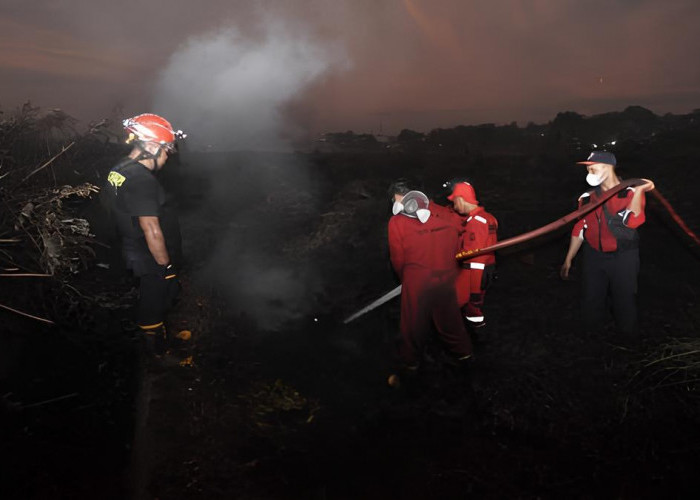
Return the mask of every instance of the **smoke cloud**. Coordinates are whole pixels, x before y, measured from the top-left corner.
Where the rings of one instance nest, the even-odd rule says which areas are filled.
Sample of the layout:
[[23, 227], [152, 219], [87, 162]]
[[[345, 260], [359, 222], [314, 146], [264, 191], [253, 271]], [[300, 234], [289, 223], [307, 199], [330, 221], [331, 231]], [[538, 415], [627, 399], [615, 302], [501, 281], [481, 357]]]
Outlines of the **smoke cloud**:
[[209, 154], [195, 153], [186, 156], [182, 170], [184, 198], [191, 197], [196, 201], [180, 212], [183, 240], [183, 252], [191, 261], [194, 284], [198, 287], [213, 287], [226, 298], [230, 314], [245, 316], [264, 331], [277, 331], [288, 321], [297, 320], [313, 313], [316, 302], [314, 298], [323, 288], [323, 279], [310, 261], [300, 254], [291, 253], [284, 248], [298, 235], [298, 225], [305, 225], [318, 218], [317, 201], [309, 168], [303, 157], [290, 153], [237, 152]]
[[289, 140], [305, 135], [306, 130], [284, 109], [305, 93], [309, 88], [331, 72], [349, 68], [349, 63], [341, 47], [327, 41], [316, 40], [299, 26], [277, 19], [267, 19], [260, 26], [262, 31], [256, 36], [244, 33], [236, 27], [230, 27], [189, 39], [171, 56], [166, 68], [160, 73], [155, 86], [155, 109], [169, 118], [174, 125], [188, 133], [188, 143], [197, 149], [214, 150], [286, 150]]

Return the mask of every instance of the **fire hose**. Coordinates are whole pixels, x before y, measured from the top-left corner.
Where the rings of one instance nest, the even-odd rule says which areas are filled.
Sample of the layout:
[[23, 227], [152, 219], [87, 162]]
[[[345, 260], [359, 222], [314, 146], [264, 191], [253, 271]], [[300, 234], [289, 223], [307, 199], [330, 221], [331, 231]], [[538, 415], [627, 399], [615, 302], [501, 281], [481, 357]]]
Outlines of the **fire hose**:
[[622, 190], [635, 185], [643, 184], [645, 181], [641, 179], [631, 179], [622, 182], [609, 190], [602, 192], [600, 196], [593, 201], [574, 211], [544, 226], [522, 234], [499, 242], [493, 245], [479, 249], [474, 249], [460, 252], [456, 255], [456, 259], [460, 261], [472, 258], [483, 253], [488, 253], [525, 242], [556, 230], [590, 212]]
[[[636, 178], [627, 180], [604, 192], [592, 202], [544, 226], [502, 241], [487, 247], [460, 252], [456, 256], [457, 261], [469, 259], [482, 254], [496, 251], [528, 241], [554, 231], [592, 211], [623, 189], [645, 183], [643, 179]], [[680, 217], [673, 209], [670, 204], [657, 190], [650, 191], [670, 214], [672, 218], [679, 226], [696, 244], [700, 247], [700, 238], [692, 232]], [[344, 320], [345, 325], [350, 322], [401, 294], [402, 285], [397, 287], [366, 306]]]
[[700, 238], [692, 231], [675, 211], [671, 205], [663, 195], [655, 189], [651, 193], [661, 204], [666, 210], [669, 214], [673, 220], [684, 233], [700, 248]]

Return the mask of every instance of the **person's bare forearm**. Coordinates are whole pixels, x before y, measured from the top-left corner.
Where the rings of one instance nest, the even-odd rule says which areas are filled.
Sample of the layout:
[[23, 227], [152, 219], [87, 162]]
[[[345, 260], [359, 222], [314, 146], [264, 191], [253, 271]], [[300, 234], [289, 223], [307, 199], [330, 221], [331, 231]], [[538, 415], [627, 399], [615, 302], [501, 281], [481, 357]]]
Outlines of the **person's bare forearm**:
[[158, 264], [164, 266], [169, 264], [170, 260], [164, 236], [163, 234], [157, 217], [139, 217], [139, 222], [144, 234], [148, 248], [154, 259]]
[[633, 216], [638, 216], [643, 210], [642, 200], [643, 192], [641, 189], [637, 189], [634, 194], [631, 201], [629, 206], [629, 210], [635, 215]]
[[629, 210], [633, 213], [635, 217], [639, 216], [644, 210], [644, 193], [647, 191], [652, 191], [655, 187], [654, 182], [648, 179], [642, 179], [646, 182], [640, 186], [636, 188], [631, 201], [629, 205]]
[[564, 279], [568, 279], [573, 259], [578, 252], [583, 242], [583, 238], [572, 236], [571, 238], [569, 248], [565, 260], [560, 269], [560, 276]]
[[146, 239], [149, 250], [158, 264], [161, 265], [168, 265], [170, 262], [169, 256], [162, 232], [157, 234], [152, 234], [151, 237], [146, 236]]
[[573, 236], [571, 238], [569, 248], [565, 260], [570, 263], [574, 260], [573, 259], [577, 254], [581, 247], [584, 240], [579, 237]]

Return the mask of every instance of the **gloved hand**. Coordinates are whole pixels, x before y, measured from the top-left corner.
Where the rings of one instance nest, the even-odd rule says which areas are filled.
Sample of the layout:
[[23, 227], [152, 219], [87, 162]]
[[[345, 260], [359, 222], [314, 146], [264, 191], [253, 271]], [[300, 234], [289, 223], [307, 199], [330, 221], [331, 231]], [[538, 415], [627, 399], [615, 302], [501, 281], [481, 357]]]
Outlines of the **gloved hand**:
[[176, 301], [181, 291], [182, 287], [173, 264], [169, 264], [164, 266], [160, 266], [161, 270], [161, 276], [163, 279], [166, 287], [165, 294], [167, 308], [172, 307]]
[[162, 278], [167, 280], [171, 279], [175, 279], [177, 278], [177, 274], [175, 268], [172, 264], [166, 264], [168, 265], [160, 266], [160, 273]]

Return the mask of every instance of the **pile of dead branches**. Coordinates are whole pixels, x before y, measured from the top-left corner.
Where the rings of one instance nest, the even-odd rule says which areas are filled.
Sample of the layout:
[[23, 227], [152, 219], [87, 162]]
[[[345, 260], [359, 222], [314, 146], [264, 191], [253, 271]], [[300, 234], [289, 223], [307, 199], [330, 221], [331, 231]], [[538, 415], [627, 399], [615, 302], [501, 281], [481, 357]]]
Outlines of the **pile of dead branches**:
[[93, 175], [94, 170], [87, 168], [101, 155], [112, 155], [119, 149], [117, 157], [122, 154], [119, 144], [120, 140], [118, 120], [105, 119], [89, 123], [86, 131], [82, 133], [75, 129], [79, 121], [58, 108], [45, 112], [27, 102], [20, 108], [11, 112], [0, 111], [0, 189], [26, 189], [32, 186], [54, 186], [64, 184], [72, 184], [77, 176]]
[[92, 247], [93, 242], [88, 221], [82, 218], [71, 217], [69, 213], [64, 207], [64, 202], [76, 199], [87, 199], [100, 190], [91, 183], [85, 183], [79, 186], [63, 186], [59, 188], [46, 188], [32, 194], [31, 199], [11, 199], [9, 204], [14, 206], [23, 205], [16, 215], [14, 227], [15, 232], [14, 240], [31, 245], [33, 252], [29, 252], [29, 256], [37, 258], [36, 263], [43, 272], [58, 277], [77, 272], [88, 265], [89, 261], [94, 255]]
[[[76, 129], [77, 120], [58, 109], [45, 113], [28, 103], [13, 113], [0, 113], [0, 279], [3, 301], [16, 298], [15, 290], [28, 286], [21, 280], [39, 278], [64, 282], [77, 272], [88, 267], [94, 255], [93, 246], [95, 242], [87, 219], [76, 216], [79, 208], [98, 193], [99, 175], [93, 166], [100, 161], [99, 155], [107, 155], [106, 161], [111, 161], [109, 144], [108, 121], [92, 124], [86, 134], [80, 134]], [[14, 304], [14, 308], [1, 303], [4, 309], [21, 313], [22, 304]], [[25, 290], [23, 296], [32, 295]]]

